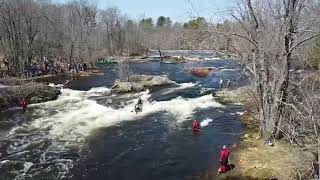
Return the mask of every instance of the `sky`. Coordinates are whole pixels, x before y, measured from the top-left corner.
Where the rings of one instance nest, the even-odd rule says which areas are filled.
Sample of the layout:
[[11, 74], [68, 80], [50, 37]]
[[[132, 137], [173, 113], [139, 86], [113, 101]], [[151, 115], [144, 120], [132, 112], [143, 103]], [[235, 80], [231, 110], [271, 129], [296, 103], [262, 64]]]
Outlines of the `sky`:
[[[123, 13], [134, 19], [140, 19], [146, 17], [150, 17], [154, 19], [162, 15], [170, 18], [175, 22], [185, 22], [195, 17], [201, 16], [205, 17], [209, 21], [214, 22], [218, 22], [224, 20], [227, 13], [226, 9], [227, 10], [230, 4], [231, 0], [91, 0], [96, 2], [99, 9], [104, 9], [110, 7], [118, 7], [121, 11]], [[69, 1], [67, 0], [54, 0], [54, 1], [62, 3]]]

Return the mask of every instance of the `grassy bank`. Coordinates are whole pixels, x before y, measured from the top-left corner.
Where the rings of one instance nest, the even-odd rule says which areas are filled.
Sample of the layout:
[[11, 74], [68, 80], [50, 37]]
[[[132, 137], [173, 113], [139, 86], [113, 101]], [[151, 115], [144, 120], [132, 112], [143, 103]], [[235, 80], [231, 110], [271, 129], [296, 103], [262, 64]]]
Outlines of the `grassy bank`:
[[245, 127], [245, 131], [241, 137], [241, 141], [238, 147], [232, 151], [230, 157], [231, 163], [235, 165], [235, 168], [226, 174], [219, 176], [219, 179], [280, 179], [282, 180], [304, 178], [310, 177], [312, 173], [312, 165], [315, 160], [314, 155], [309, 151], [305, 151], [298, 147], [289, 143], [289, 142], [283, 140], [273, 141], [274, 146], [268, 146], [263, 143], [264, 139], [259, 136], [259, 127], [258, 122], [254, 119], [254, 115], [250, 111], [253, 104], [250, 97], [248, 88], [241, 88], [233, 91], [225, 90], [217, 93], [217, 97], [221, 99], [225, 102], [242, 103], [248, 112], [242, 114], [240, 120]]

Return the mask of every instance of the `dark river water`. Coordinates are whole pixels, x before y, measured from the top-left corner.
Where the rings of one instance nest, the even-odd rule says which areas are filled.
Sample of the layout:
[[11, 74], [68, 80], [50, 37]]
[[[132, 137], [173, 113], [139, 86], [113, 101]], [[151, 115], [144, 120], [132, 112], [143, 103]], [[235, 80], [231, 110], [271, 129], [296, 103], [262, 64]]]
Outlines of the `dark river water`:
[[[117, 77], [118, 69], [116, 65], [104, 65], [100, 66], [103, 76], [89, 77], [70, 82], [67, 86], [63, 88], [61, 96], [55, 101], [31, 105], [26, 114], [14, 109], [0, 113], [1, 130], [0, 149], [0, 179], [37, 179], [124, 180], [163, 180], [194, 179], [204, 172], [209, 172], [209, 176], [216, 177], [216, 171], [218, 167], [218, 153], [223, 145], [229, 146], [238, 142], [242, 127], [239, 121], [237, 113], [242, 111], [238, 104], [223, 104], [217, 101], [210, 95], [203, 95], [204, 91], [218, 89], [220, 78], [232, 80], [231, 88], [241, 86], [240, 71], [236, 63], [230, 60], [216, 60], [199, 63], [179, 65], [171, 64], [161, 64], [156, 62], [144, 63], [130, 63], [130, 73], [135, 74], [166, 75], [176, 84], [161, 88], [155, 88], [139, 93], [127, 95], [109, 95], [110, 88]], [[216, 73], [209, 74], [206, 78], [195, 77], [190, 72], [190, 68], [195, 66], [214, 67], [223, 67], [224, 69]], [[202, 129], [199, 134], [193, 135], [191, 131], [191, 124], [194, 119], [201, 121]], [[143, 112], [136, 114], [132, 111], [139, 96], [144, 101]]]

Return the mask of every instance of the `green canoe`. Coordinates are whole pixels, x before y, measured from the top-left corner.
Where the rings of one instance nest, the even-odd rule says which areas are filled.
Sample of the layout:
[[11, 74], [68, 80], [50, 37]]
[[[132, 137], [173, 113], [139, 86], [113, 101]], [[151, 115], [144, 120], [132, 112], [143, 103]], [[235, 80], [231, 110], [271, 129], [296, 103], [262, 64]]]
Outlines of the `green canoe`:
[[113, 59], [104, 58], [104, 59], [99, 60], [98, 64], [108, 64], [115, 63]]

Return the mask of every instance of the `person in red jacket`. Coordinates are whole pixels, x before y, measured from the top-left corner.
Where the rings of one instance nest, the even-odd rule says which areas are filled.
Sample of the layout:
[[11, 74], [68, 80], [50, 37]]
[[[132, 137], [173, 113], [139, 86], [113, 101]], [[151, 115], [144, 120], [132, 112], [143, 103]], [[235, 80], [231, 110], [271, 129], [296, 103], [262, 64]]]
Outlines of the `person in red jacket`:
[[199, 131], [200, 131], [199, 123], [198, 120], [194, 120], [193, 124], [192, 129], [193, 134], [195, 134]]
[[25, 112], [27, 108], [27, 102], [25, 98], [24, 98], [20, 101], [20, 105]]
[[220, 167], [218, 171], [218, 173], [225, 173], [229, 170], [228, 161], [229, 155], [229, 151], [225, 145], [224, 145], [222, 149], [219, 154], [219, 158], [221, 166]]

